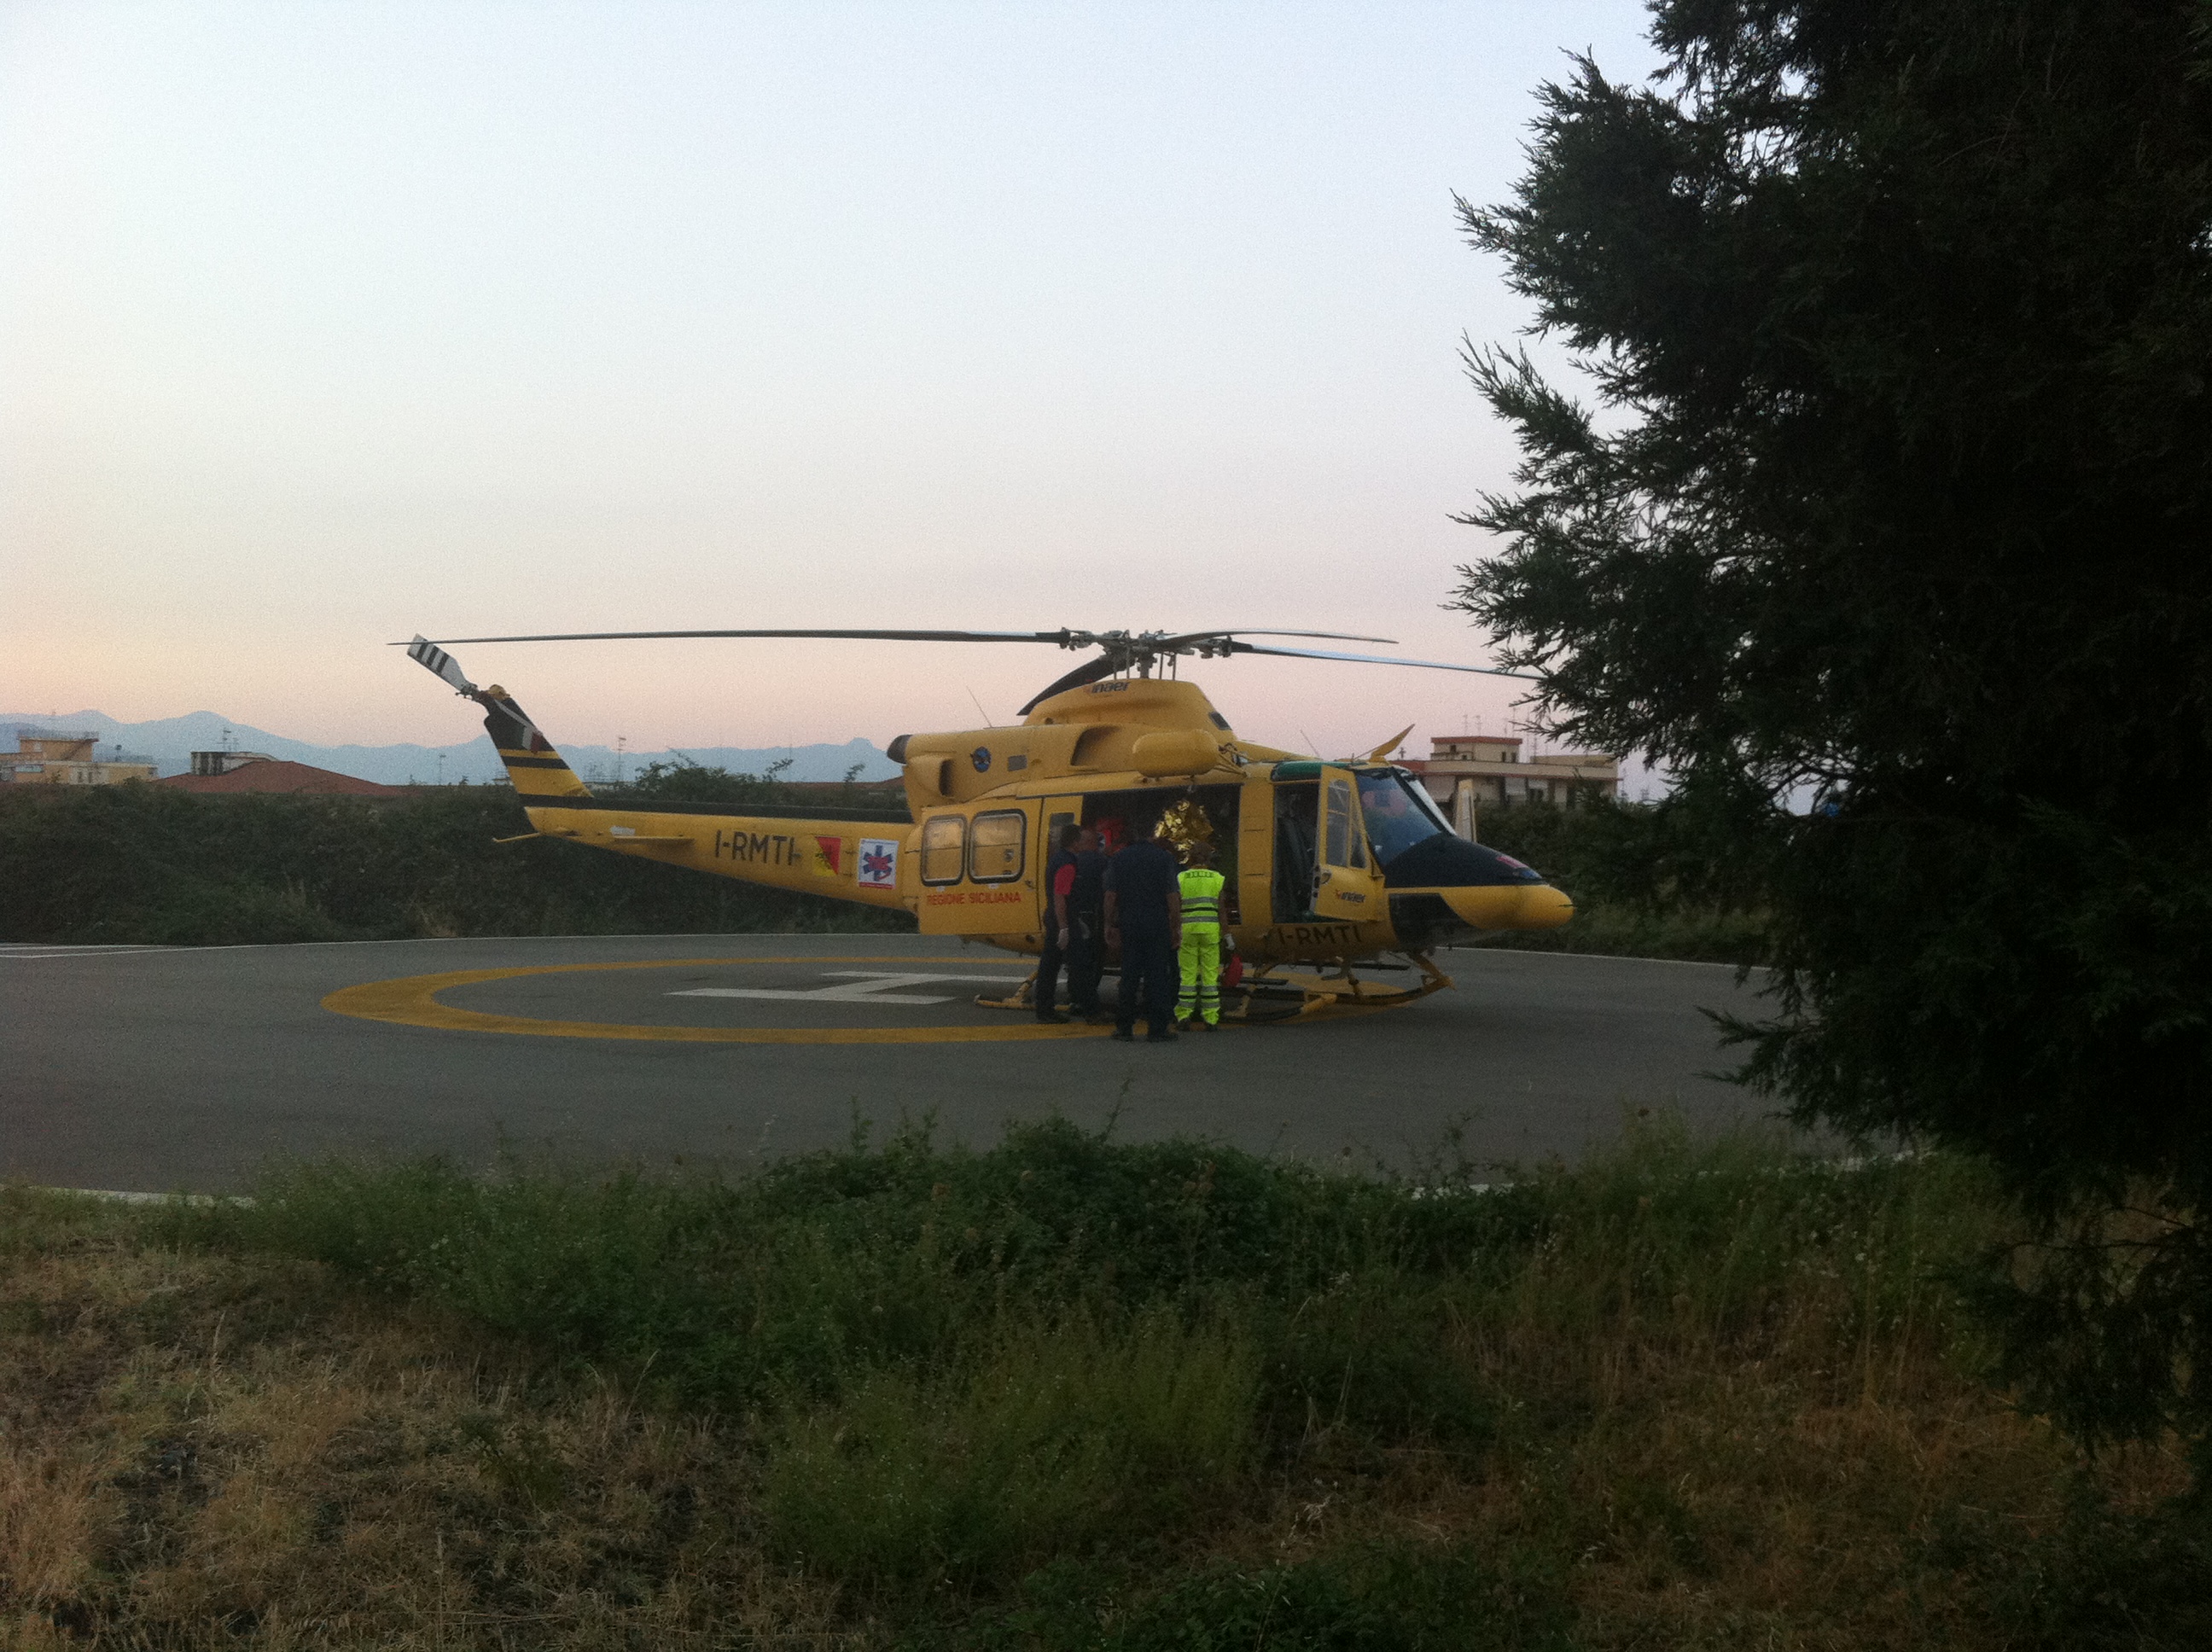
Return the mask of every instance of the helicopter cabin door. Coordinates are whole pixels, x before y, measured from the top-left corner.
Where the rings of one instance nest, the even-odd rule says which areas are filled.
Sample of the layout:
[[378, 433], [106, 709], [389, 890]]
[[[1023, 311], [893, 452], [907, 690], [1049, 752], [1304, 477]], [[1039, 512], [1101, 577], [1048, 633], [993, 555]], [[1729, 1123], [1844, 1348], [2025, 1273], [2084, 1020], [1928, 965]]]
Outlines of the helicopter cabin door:
[[1354, 774], [1346, 768], [1325, 764], [1320, 770], [1317, 831], [1318, 850], [1313, 908], [1318, 917], [1328, 920], [1380, 921], [1387, 919], [1387, 903], [1381, 875], [1366, 840]]
[[1024, 935], [1036, 932], [1042, 859], [1036, 841], [1037, 804], [1011, 799], [1006, 803], [932, 811], [925, 816], [920, 829], [919, 880], [922, 887], [918, 925], [923, 933], [967, 935]]

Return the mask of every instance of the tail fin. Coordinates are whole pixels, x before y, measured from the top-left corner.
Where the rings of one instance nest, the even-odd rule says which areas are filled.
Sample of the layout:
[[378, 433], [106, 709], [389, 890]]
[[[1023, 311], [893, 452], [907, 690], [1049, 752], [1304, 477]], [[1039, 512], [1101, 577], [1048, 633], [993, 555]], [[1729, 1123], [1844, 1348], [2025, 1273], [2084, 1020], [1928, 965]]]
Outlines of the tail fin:
[[485, 727], [506, 766], [519, 797], [525, 801], [592, 795], [586, 786], [503, 689], [495, 684], [471, 695], [485, 709]]
[[591, 795], [589, 789], [501, 686], [480, 689], [469, 681], [452, 657], [418, 635], [409, 646], [409, 655], [483, 708], [485, 727], [507, 770], [519, 797], [526, 802]]

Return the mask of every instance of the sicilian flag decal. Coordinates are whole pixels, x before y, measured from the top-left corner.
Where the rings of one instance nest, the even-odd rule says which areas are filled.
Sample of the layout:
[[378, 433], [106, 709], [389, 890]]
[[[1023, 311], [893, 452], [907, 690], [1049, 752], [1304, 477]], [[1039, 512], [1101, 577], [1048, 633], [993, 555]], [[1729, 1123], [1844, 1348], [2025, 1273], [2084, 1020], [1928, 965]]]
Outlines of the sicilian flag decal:
[[896, 887], [897, 840], [865, 838], [860, 841], [856, 882], [863, 887], [888, 889]]
[[842, 869], [844, 840], [839, 836], [815, 836], [811, 867], [815, 876], [832, 879], [840, 875]]

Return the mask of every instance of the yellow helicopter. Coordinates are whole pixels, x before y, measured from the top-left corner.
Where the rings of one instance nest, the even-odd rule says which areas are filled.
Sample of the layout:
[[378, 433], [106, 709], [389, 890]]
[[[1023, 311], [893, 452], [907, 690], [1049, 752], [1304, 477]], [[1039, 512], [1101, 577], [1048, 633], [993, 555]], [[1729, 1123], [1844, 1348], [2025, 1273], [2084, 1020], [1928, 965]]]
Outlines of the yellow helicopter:
[[[1256, 1021], [1305, 1014], [1331, 1005], [1402, 1003], [1451, 985], [1431, 956], [1436, 947], [1489, 932], [1555, 928], [1572, 917], [1572, 902], [1522, 863], [1456, 835], [1416, 777], [1383, 761], [1410, 728], [1361, 757], [1324, 761], [1244, 741], [1179, 669], [1181, 660], [1249, 654], [1517, 675], [1481, 667], [1255, 643], [1249, 637], [1387, 643], [1330, 633], [1247, 629], [1187, 632], [758, 629], [605, 633], [426, 640], [398, 646], [485, 711], [484, 722], [537, 834], [740, 880], [914, 914], [921, 932], [1038, 954], [1048, 915], [1045, 847], [1072, 822], [1121, 836], [1210, 841], [1226, 883], [1223, 926], [1243, 966], [1241, 982], [1224, 994], [1224, 1015]], [[683, 804], [596, 797], [502, 687], [473, 684], [444, 647], [469, 644], [699, 638], [1018, 642], [1099, 652], [1030, 699], [1018, 726], [897, 736], [886, 754], [902, 768], [908, 809], [899, 811]], [[993, 1007], [1028, 1008], [1028, 983], [1015, 993]], [[1387, 982], [1363, 978], [1354, 967], [1414, 978]]]

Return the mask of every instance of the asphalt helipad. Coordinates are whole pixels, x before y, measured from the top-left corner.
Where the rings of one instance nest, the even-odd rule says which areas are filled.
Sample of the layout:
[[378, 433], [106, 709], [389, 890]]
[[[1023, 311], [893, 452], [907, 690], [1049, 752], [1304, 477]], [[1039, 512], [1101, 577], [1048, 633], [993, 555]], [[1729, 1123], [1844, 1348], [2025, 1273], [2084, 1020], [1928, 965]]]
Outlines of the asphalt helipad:
[[231, 1189], [270, 1157], [446, 1152], [477, 1163], [507, 1148], [573, 1158], [748, 1162], [848, 1139], [856, 1114], [878, 1127], [933, 1114], [940, 1136], [986, 1143], [1009, 1121], [1056, 1114], [1135, 1139], [1194, 1133], [1260, 1151], [1405, 1158], [1462, 1120], [1468, 1150], [1499, 1162], [1571, 1154], [1616, 1132], [1624, 1108], [1674, 1108], [1701, 1129], [1759, 1114], [1758, 1100], [1704, 1075], [1724, 1063], [1702, 1009], [1756, 1006], [1726, 967], [1478, 950], [1443, 955], [1455, 987], [1407, 1006], [1132, 1047], [1107, 1040], [1103, 1027], [1041, 1028], [1031, 1017], [976, 1005], [1025, 977], [1026, 962], [988, 948], [915, 936], [554, 938], [197, 949], [0, 947], [0, 1177], [118, 1189]]

